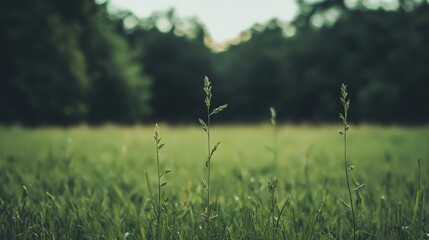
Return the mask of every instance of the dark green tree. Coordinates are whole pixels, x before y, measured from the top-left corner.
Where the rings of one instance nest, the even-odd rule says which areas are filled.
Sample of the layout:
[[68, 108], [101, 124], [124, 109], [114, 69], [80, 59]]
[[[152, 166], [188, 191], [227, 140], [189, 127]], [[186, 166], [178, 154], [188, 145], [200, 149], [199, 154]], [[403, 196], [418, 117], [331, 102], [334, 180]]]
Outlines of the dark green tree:
[[[19, 122], [26, 124], [70, 124], [88, 120], [95, 121], [139, 121], [148, 111], [148, 81], [134, 61], [126, 42], [111, 28], [105, 5], [98, 5], [92, 1], [80, 0], [71, 2], [48, 0], [18, 1], [2, 1], [0, 8], [0, 51], [2, 55], [0, 59], [1, 72], [0, 93], [0, 121], [8, 123]], [[96, 103], [110, 103], [108, 101], [121, 104], [108, 106]], [[127, 102], [127, 108], [123, 108], [122, 102]], [[103, 90], [113, 93], [102, 95]]]
[[[122, 30], [127, 37], [131, 45], [135, 49], [139, 49], [140, 53], [139, 61], [145, 68], [145, 72], [153, 79], [152, 86], [152, 96], [151, 105], [153, 109], [153, 119], [165, 121], [193, 121], [198, 117], [198, 113], [201, 112], [200, 105], [196, 104], [201, 98], [200, 80], [206, 75], [211, 76], [216, 80], [214, 56], [213, 52], [205, 45], [206, 31], [200, 22], [196, 19], [179, 19], [173, 10], [154, 14], [149, 18], [141, 21], [135, 28]], [[160, 21], [164, 24], [160, 26]]]

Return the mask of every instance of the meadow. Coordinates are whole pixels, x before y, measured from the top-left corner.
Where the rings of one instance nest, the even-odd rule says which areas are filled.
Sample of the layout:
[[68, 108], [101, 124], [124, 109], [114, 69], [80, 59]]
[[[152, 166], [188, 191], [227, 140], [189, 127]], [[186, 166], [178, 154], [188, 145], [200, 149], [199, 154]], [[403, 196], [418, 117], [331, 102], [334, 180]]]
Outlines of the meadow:
[[[338, 133], [341, 125], [279, 125], [275, 131], [270, 124], [238, 125], [213, 125], [211, 131], [212, 142], [222, 141], [211, 161], [211, 210], [217, 216], [208, 222], [204, 217], [206, 205], [206, 194], [200, 181], [206, 177], [207, 137], [199, 126], [171, 126], [159, 123], [159, 136], [166, 145], [159, 150], [159, 162], [161, 170], [172, 169], [161, 178], [168, 183], [161, 187], [162, 207], [158, 216], [158, 181], [154, 127], [149, 125], [128, 127], [109, 125], [98, 127], [79, 126], [68, 128], [44, 128], [0, 127], [0, 239], [272, 239], [353, 239], [352, 219], [348, 204], [348, 195], [344, 170], [343, 139]], [[350, 183], [353, 190], [354, 211], [356, 215], [356, 239], [429, 239], [429, 209], [427, 205], [429, 162], [429, 127], [411, 127], [360, 125], [352, 125], [347, 136]]]

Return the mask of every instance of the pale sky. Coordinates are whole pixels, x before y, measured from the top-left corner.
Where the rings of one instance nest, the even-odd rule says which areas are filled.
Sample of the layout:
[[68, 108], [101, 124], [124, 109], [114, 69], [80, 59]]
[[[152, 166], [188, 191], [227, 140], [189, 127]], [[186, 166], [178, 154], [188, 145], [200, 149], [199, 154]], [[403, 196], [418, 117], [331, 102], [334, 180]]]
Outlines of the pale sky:
[[284, 21], [289, 21], [297, 14], [297, 7], [294, 0], [201, 0], [110, 0], [110, 8], [117, 9], [129, 10], [140, 18], [147, 18], [154, 12], [159, 11], [163, 12], [171, 8], [175, 9], [177, 15], [181, 18], [186, 18], [196, 16], [206, 27], [210, 34], [217, 43], [223, 43], [236, 37], [244, 30], [248, 29], [256, 23], [264, 23], [276, 17]]

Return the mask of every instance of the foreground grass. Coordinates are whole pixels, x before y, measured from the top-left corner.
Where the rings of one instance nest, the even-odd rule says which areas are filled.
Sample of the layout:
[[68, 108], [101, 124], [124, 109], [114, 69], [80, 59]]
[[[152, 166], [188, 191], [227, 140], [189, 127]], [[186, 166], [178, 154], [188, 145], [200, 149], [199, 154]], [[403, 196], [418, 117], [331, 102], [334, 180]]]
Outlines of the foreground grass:
[[[163, 148], [161, 168], [171, 168], [172, 172], [165, 177], [169, 184], [163, 190], [168, 198], [160, 238], [185, 239], [274, 239], [348, 239], [352, 237], [347, 211], [340, 201], [349, 197], [345, 190], [342, 139], [338, 134], [339, 126], [279, 126], [277, 138], [277, 161], [273, 161], [272, 154], [266, 148], [272, 141], [271, 126], [214, 126], [212, 138], [222, 140], [221, 149], [212, 159], [211, 193], [214, 207], [219, 217], [212, 221], [209, 227], [200, 220], [206, 204], [205, 194], [199, 182], [205, 175], [205, 135], [199, 127], [170, 127], [160, 124], [163, 140], [167, 145]], [[81, 127], [66, 129], [49, 128], [41, 129], [0, 128], [0, 239], [153, 239], [156, 235], [156, 216], [153, 205], [157, 198], [157, 167], [153, 143], [153, 127], [138, 127], [126, 128], [110, 126], [98, 128]], [[427, 206], [429, 162], [429, 127], [414, 128], [355, 126], [348, 133], [348, 160], [357, 171], [349, 171], [353, 189], [365, 181], [365, 186], [353, 195], [359, 239], [429, 239], [429, 210]], [[267, 179], [278, 178], [276, 194], [278, 203], [273, 215]], [[420, 185], [417, 160], [421, 157]], [[268, 224], [274, 214], [276, 224]], [[284, 211], [280, 215], [280, 208], [286, 203]]]

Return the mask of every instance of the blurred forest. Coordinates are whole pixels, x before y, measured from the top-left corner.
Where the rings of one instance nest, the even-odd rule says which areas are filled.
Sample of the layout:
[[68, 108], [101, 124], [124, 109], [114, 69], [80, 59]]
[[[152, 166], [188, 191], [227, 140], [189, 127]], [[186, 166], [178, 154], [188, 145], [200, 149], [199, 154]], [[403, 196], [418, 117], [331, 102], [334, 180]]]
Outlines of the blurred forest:
[[300, 14], [288, 24], [276, 19], [264, 24], [255, 24], [221, 52], [216, 48], [203, 24], [197, 18], [181, 18], [172, 10], [154, 14], [146, 19], [139, 19], [128, 12], [107, 13], [107, 3], [101, 4], [86, 0], [65, 1], [47, 0], [8, 0], [0, 2], [0, 120], [3, 124], [46, 125], [66, 125], [84, 122], [95, 124], [110, 122], [123, 124], [148, 121], [193, 122], [204, 112], [202, 81], [206, 74], [214, 84], [214, 101], [219, 104], [228, 103], [229, 107], [223, 117], [223, 121], [252, 122], [268, 119], [270, 106], [276, 107], [280, 120], [296, 122], [337, 122], [339, 108], [339, 87], [342, 82], [348, 84], [352, 103], [351, 118], [361, 122], [407, 124], [426, 124], [429, 119], [429, 107], [426, 106], [429, 86], [429, 2], [419, 0], [403, 0], [387, 2], [378, 5], [366, 0], [352, 2], [345, 0], [298, 0]]

